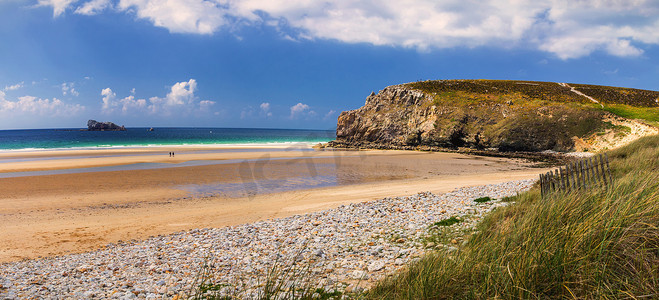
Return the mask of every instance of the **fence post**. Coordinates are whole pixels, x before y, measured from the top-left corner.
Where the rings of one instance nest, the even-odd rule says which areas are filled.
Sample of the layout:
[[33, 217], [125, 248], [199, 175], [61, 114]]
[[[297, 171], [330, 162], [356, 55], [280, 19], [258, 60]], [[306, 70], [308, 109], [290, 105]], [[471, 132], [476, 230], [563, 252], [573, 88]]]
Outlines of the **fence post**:
[[609, 162], [608, 155], [609, 154], [605, 153], [606, 163], [607, 168], [609, 177], [609, 182], [612, 186], [612, 178]]
[[543, 174], [541, 174], [539, 175], [540, 179], [541, 193], [541, 198], [544, 198], [544, 183]]
[[592, 170], [589, 163], [590, 157], [586, 159], [585, 158], [584, 162], [586, 166], [586, 171], [589, 185], [592, 184]]
[[[597, 163], [596, 156], [589, 158], [589, 162], [593, 173], [593, 181], [595, 185], [599, 185], [599, 181], [600, 181], [598, 177], [599, 175], [598, 176], [596, 161]], [[594, 164], [593, 162], [594, 160]]]
[[604, 183], [604, 187], [608, 186], [608, 182], [606, 174], [605, 166], [604, 162], [604, 158], [602, 154], [601, 155], [600, 153], [599, 158], [600, 159], [599, 164], [602, 176], [602, 180]]
[[571, 163], [570, 165], [571, 169], [571, 175], [573, 183], [573, 189], [576, 190], [579, 188], [577, 181], [576, 173], [575, 163]]
[[583, 177], [583, 184], [585, 188], [588, 188], [588, 169], [586, 169], [586, 162], [587, 161], [583, 160], [581, 162], [581, 170]]
[[576, 161], [574, 164], [574, 171], [576, 183], [577, 189], [581, 189], [583, 185], [582, 184], [581, 178], [580, 167], [579, 161]]
[[556, 191], [556, 187], [554, 183], [554, 170], [550, 170], [549, 175], [550, 180], [550, 184], [551, 192], [555, 192]]
[[567, 189], [565, 184], [565, 180], [564, 176], [563, 167], [560, 167], [559, 169], [560, 177], [561, 189], [565, 192], [567, 192]]
[[567, 191], [571, 191], [571, 187], [569, 177], [569, 164], [565, 166], [565, 174], [566, 189]]

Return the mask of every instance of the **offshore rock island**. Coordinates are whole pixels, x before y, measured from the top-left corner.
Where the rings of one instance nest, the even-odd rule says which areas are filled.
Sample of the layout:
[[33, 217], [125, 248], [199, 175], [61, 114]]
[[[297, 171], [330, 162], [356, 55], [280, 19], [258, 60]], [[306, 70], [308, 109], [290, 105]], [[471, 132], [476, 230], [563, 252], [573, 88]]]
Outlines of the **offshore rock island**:
[[453, 149], [465, 147], [472, 149], [500, 151], [596, 151], [621, 146], [639, 137], [657, 133], [657, 128], [641, 121], [624, 118], [613, 113], [624, 109], [637, 108], [653, 112], [659, 110], [659, 92], [635, 89], [564, 83], [500, 80], [438, 80], [417, 82], [390, 86], [367, 97], [365, 105], [358, 109], [342, 112], [337, 121], [337, 139], [328, 145], [332, 147], [394, 149]]
[[114, 123], [110, 122], [99, 122], [95, 120], [88, 120], [87, 125], [88, 129], [86, 130], [91, 131], [126, 131], [126, 129], [124, 125], [120, 126]]

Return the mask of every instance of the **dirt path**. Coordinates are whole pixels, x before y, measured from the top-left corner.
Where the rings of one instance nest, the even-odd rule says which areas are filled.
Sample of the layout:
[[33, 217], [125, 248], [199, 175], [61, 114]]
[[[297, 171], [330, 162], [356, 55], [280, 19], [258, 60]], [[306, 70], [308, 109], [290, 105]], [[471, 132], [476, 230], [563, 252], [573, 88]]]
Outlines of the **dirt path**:
[[573, 87], [569, 85], [566, 83], [557, 83], [560, 85], [564, 87], [570, 88], [572, 92], [573, 92], [588, 99], [593, 102], [599, 104], [603, 109], [604, 107], [600, 102], [593, 98], [577, 90]]

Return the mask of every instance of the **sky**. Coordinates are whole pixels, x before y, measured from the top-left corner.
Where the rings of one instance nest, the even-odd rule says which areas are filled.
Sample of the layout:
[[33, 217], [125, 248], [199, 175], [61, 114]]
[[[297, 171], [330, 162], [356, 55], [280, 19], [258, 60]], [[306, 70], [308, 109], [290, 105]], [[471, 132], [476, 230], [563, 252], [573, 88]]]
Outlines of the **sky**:
[[659, 90], [659, 0], [408, 0], [388, 1], [364, 0], [0, 0], [0, 129], [61, 128], [83, 128], [88, 120], [110, 121], [130, 127], [213, 127], [334, 129], [340, 112], [361, 107], [367, 96], [390, 85], [430, 79], [512, 79], [593, 84]]

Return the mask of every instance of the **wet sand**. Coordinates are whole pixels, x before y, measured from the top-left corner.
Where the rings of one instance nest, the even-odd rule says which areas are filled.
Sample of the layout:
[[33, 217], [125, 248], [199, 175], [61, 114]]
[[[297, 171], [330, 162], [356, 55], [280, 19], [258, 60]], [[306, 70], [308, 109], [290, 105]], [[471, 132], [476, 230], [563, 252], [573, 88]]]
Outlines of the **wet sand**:
[[[137, 239], [196, 228], [230, 226], [336, 207], [343, 204], [411, 194], [422, 191], [441, 193], [463, 186], [470, 186], [533, 178], [544, 171], [522, 161], [500, 158], [469, 156], [459, 154], [404, 151], [313, 151], [309, 149], [273, 148], [251, 148], [244, 151], [232, 149], [178, 147], [174, 159], [168, 156], [169, 149], [152, 148], [22, 152], [0, 153], [0, 174], [21, 171], [57, 170], [92, 167], [115, 166], [118, 171], [80, 172], [65, 174], [0, 178], [0, 262], [87, 251], [121, 240]], [[134, 169], [134, 164], [168, 164], [172, 167], [150, 169]], [[190, 161], [203, 164], [190, 166]]]

